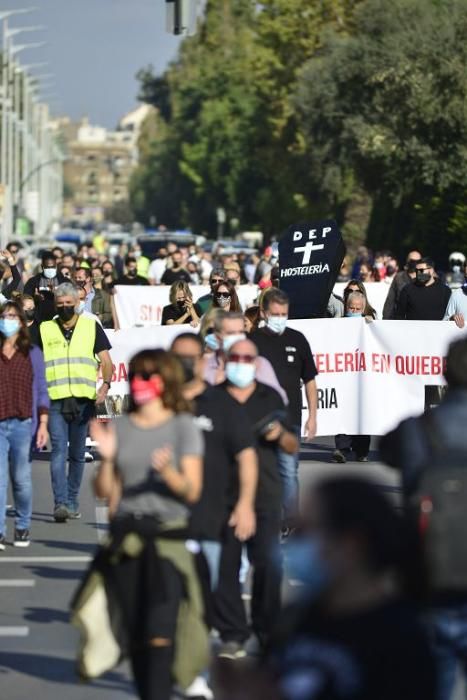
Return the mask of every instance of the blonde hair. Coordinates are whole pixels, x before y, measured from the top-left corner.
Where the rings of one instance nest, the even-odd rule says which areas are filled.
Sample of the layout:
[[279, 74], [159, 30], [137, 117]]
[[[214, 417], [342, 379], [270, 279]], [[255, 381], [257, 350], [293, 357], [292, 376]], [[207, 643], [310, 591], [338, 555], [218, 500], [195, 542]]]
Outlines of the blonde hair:
[[178, 292], [182, 291], [188, 299], [192, 300], [192, 293], [190, 288], [187, 282], [180, 280], [175, 282], [171, 285], [169, 297], [171, 304], [175, 305], [177, 300], [176, 297]]

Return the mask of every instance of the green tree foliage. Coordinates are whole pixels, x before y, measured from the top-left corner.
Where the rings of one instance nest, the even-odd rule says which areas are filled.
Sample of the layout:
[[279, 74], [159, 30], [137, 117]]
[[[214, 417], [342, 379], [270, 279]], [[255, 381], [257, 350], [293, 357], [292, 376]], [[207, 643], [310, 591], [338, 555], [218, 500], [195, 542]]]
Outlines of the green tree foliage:
[[140, 71], [140, 98], [159, 108], [158, 137], [142, 138], [143, 159], [132, 182], [132, 202], [138, 217], [147, 222], [152, 215], [167, 225], [190, 225], [196, 230], [215, 230], [215, 209], [222, 205], [230, 218], [239, 219], [241, 228], [257, 227], [268, 233], [278, 233], [293, 220], [319, 212], [323, 205], [309, 187], [308, 163], [304, 156], [305, 150], [291, 98], [295, 91], [300, 69], [319, 47], [322, 27], [330, 27], [342, 32], [348, 28], [356, 2], [345, 0], [326, 0], [310, 3], [299, 0], [265, 0], [261, 4], [250, 0], [209, 0], [198, 35], [183, 42], [177, 59], [162, 77], [154, 76], [151, 68]]
[[356, 14], [353, 35], [344, 37], [330, 36], [321, 51], [308, 64], [301, 77], [295, 103], [301, 115], [301, 124], [307, 144], [311, 180], [330, 201], [344, 206], [357, 184], [372, 196], [373, 206], [368, 239], [375, 246], [391, 246], [396, 249], [415, 244], [436, 255], [467, 245], [467, 211], [464, 203], [467, 186], [467, 4], [466, 0], [368, 0]]

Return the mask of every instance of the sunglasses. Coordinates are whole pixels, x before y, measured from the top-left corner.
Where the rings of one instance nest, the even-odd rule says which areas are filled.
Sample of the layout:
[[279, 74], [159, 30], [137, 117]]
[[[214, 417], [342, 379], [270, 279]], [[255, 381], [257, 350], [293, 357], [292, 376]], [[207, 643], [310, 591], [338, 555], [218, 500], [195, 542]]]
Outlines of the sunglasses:
[[211, 284], [218, 284], [225, 281], [221, 278], [215, 278], [211, 280]]
[[230, 362], [239, 363], [245, 363], [250, 364], [255, 362], [256, 360], [256, 356], [245, 354], [241, 354], [231, 353], [228, 358]]
[[138, 372], [130, 372], [128, 376], [129, 380], [131, 380], [136, 377], [140, 378], [146, 381], [150, 380], [154, 373], [152, 373], [145, 371], [142, 371]]
[[216, 294], [217, 299], [218, 298], [228, 299], [231, 297], [230, 293], [226, 292], [220, 292]]

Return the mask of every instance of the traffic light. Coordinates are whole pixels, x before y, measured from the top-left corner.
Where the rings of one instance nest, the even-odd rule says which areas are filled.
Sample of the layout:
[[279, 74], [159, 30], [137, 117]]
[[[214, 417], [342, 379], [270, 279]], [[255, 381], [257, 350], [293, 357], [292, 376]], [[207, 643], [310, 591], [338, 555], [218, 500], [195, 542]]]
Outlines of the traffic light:
[[177, 35], [193, 35], [196, 30], [196, 24], [198, 0], [166, 0], [166, 15], [167, 31], [172, 34]]

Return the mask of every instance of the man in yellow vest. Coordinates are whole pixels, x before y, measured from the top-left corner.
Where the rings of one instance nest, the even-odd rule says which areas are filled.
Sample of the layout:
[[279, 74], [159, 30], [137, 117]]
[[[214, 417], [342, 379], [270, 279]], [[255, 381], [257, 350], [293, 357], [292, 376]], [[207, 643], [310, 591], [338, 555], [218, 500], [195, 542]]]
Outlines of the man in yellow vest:
[[[40, 327], [41, 344], [44, 354], [48, 391], [51, 402], [49, 420], [49, 431], [52, 445], [51, 464], [52, 487], [54, 496], [54, 520], [58, 522], [80, 518], [79, 505], [79, 491], [85, 466], [85, 448], [89, 421], [94, 415], [95, 403], [103, 403], [111, 385], [112, 364], [109, 352], [111, 346], [103, 329], [95, 320], [78, 314], [79, 298], [77, 288], [69, 283], [64, 283], [55, 288], [55, 304], [57, 315], [53, 320], [42, 323]], [[99, 362], [102, 370], [103, 383], [97, 393], [96, 386]], [[69, 463], [68, 475], [66, 470], [67, 459]]]

